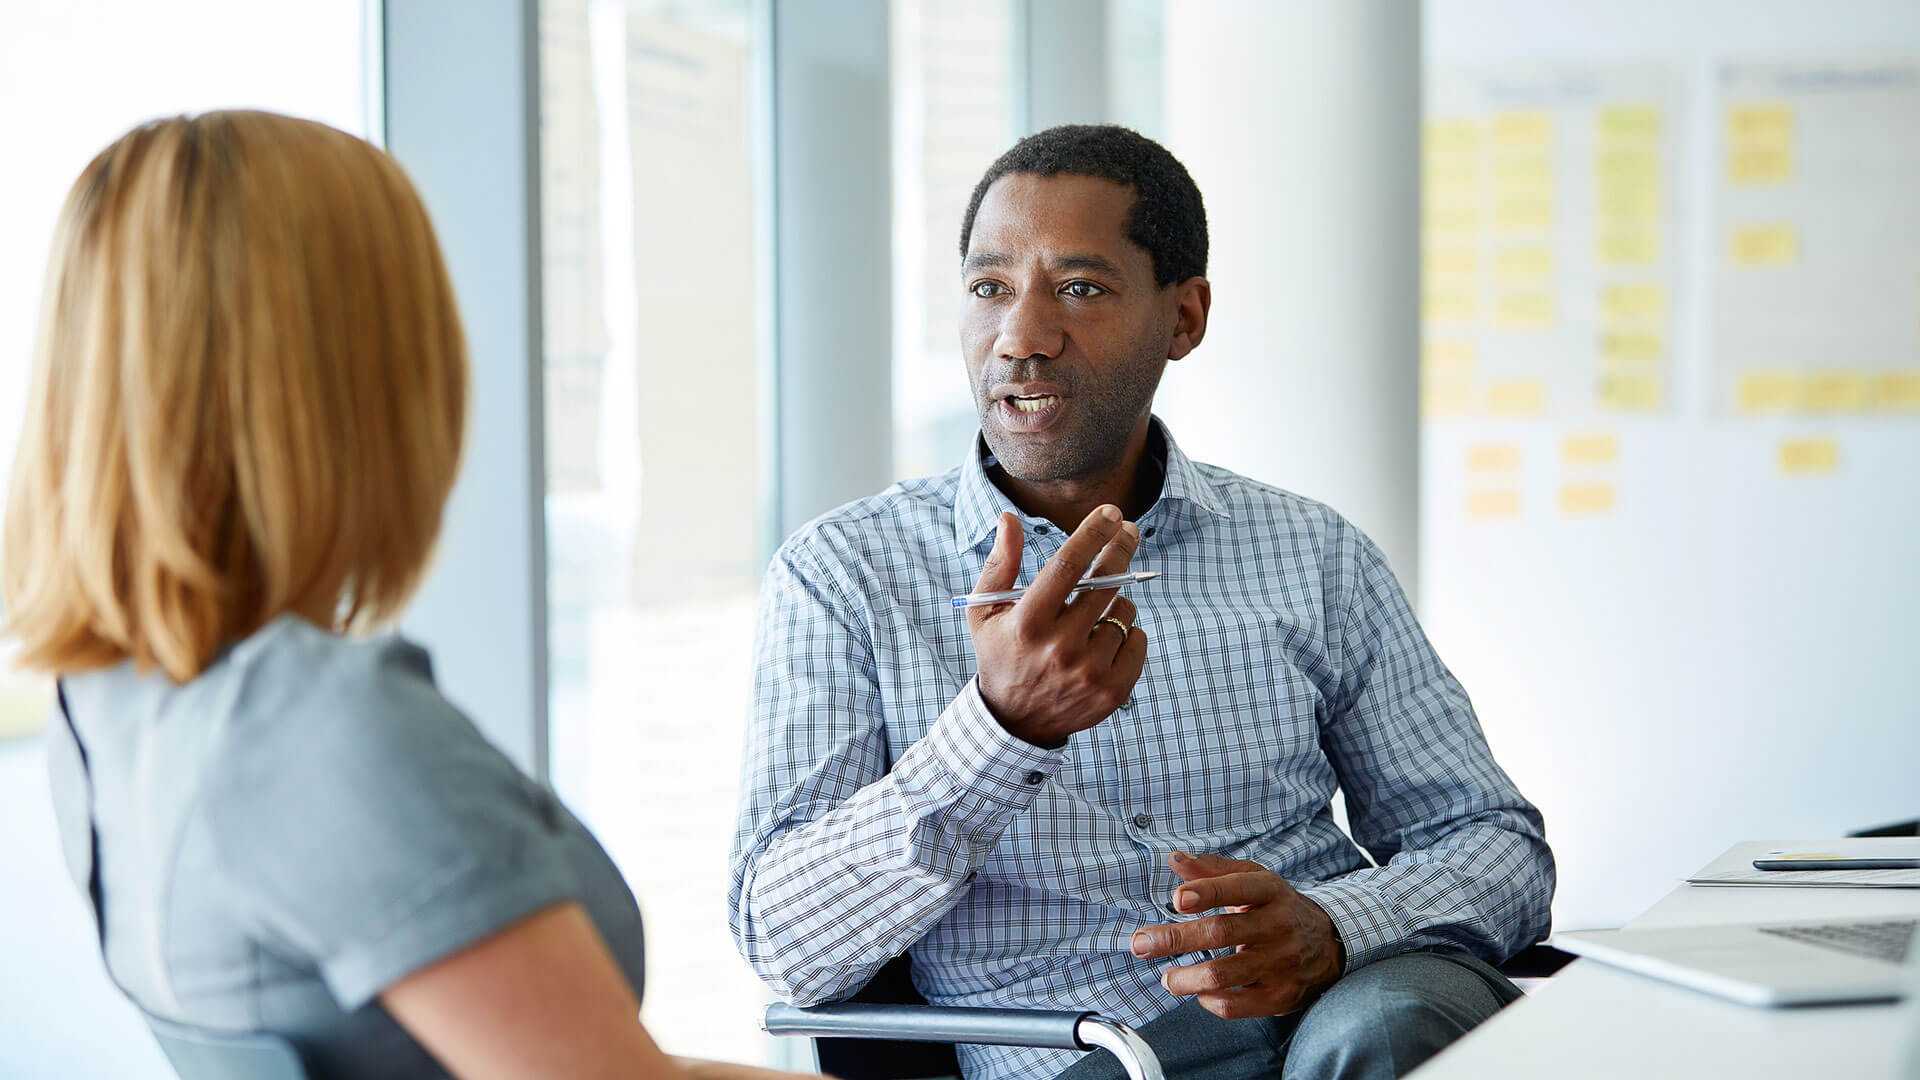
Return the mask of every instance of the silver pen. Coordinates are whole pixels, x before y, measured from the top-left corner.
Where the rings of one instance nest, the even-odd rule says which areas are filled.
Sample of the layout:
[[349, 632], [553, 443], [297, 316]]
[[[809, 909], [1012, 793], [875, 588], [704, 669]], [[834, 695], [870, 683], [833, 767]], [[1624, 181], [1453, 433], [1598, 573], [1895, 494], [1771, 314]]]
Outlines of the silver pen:
[[[1081, 592], [1116, 588], [1129, 584], [1147, 581], [1162, 576], [1160, 571], [1125, 573], [1081, 580], [1069, 590], [1069, 595]], [[963, 609], [968, 607], [1015, 602], [1022, 598], [1031, 586], [1026, 586], [1009, 590], [974, 593], [952, 597], [952, 608]]]

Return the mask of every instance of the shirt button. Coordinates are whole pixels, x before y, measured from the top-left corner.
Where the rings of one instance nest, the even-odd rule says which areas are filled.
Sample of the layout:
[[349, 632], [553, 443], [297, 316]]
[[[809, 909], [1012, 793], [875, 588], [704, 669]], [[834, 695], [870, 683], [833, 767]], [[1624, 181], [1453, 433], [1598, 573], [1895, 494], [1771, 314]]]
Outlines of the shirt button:
[[1051, 526], [1043, 524], [1034, 526], [1034, 532], [1038, 535], [1047, 535], [1052, 531]]
[[1029, 785], [1040, 785], [1045, 781], [1046, 777], [1041, 771], [1033, 771], [1026, 775], [1026, 783]]
[[978, 875], [978, 871], [974, 870], [969, 872], [966, 876], [963, 883], [970, 884], [974, 882]]
[[1145, 829], [1150, 826], [1152, 820], [1150, 816], [1144, 813], [1138, 813], [1132, 819], [1132, 823], [1136, 828]]
[[1176, 905], [1170, 901], [1163, 904], [1163, 908], [1168, 914], [1176, 916], [1181, 915]]
[[1155, 527], [1150, 526], [1142, 530], [1143, 537], [1150, 538], [1157, 532]]

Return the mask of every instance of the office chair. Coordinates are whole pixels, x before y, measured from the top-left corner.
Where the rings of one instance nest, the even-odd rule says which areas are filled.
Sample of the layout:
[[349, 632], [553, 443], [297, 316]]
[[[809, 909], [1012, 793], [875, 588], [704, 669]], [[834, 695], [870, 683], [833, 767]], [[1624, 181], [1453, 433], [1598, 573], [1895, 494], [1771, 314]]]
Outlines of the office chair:
[[180, 1080], [308, 1080], [308, 1072], [297, 1051], [288, 1040], [271, 1034], [239, 1032], [217, 1032], [176, 1023], [148, 1015], [145, 1019], [161, 1048]]
[[[818, 1069], [841, 1080], [944, 1080], [960, 1077], [954, 1043], [1081, 1049], [1106, 1048], [1117, 1055], [1133, 1080], [1161, 1077], [1160, 1065], [1152, 1050], [1127, 1026], [1089, 1012], [1032, 1012], [1002, 1009], [946, 1008], [928, 1007], [911, 983], [909, 959], [905, 955], [888, 962], [863, 989], [846, 1002], [806, 1008], [780, 1004], [768, 1006], [762, 1025], [770, 1035], [812, 1037]], [[1524, 985], [1549, 979], [1575, 958], [1542, 942], [1521, 951], [1498, 968], [1502, 973]]]
[[911, 985], [909, 959], [903, 955], [889, 962], [859, 993], [846, 1002], [803, 1008], [782, 1004], [768, 1005], [761, 1025], [770, 1035], [813, 1037], [817, 1068], [841, 1080], [946, 1080], [960, 1076], [954, 1044], [1025, 1046], [1089, 1051], [1101, 1048], [1115, 1055], [1131, 1080], [1164, 1080], [1157, 1056], [1131, 1027], [1089, 1011], [1038, 1011], [928, 1006]]

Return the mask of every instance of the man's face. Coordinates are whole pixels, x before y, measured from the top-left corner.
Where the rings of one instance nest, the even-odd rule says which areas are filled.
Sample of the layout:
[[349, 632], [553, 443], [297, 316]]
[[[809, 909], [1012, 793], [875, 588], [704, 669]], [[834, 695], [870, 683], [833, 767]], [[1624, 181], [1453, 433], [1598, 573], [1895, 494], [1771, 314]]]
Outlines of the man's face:
[[1173, 289], [1156, 286], [1151, 257], [1122, 233], [1135, 198], [1134, 189], [1106, 179], [1064, 174], [1047, 177], [1014, 173], [994, 182], [977, 211], [962, 272], [961, 342], [985, 440], [1006, 473], [1034, 482], [1092, 479], [1120, 465], [1131, 434], [1145, 422], [1165, 365], [1178, 305]]

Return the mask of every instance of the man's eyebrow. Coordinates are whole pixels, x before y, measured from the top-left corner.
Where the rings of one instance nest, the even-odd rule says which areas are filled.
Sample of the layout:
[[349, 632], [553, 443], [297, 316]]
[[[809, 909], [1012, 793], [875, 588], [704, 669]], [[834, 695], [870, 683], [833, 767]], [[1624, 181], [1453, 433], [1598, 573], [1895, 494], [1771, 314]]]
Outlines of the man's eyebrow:
[[1124, 271], [1115, 263], [1103, 256], [1095, 254], [1074, 254], [1061, 256], [1052, 261], [1052, 267], [1057, 270], [1087, 270], [1114, 276], [1124, 276]]
[[1011, 259], [1004, 254], [993, 252], [978, 252], [969, 254], [963, 262], [962, 273], [984, 268], [995, 268], [1010, 265]]

